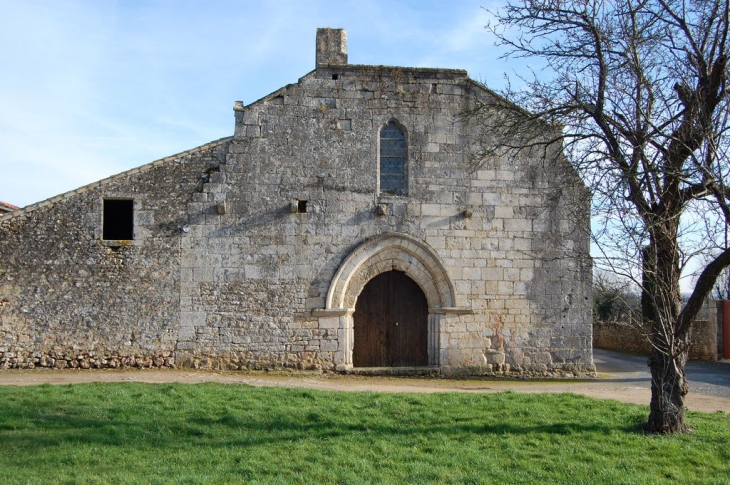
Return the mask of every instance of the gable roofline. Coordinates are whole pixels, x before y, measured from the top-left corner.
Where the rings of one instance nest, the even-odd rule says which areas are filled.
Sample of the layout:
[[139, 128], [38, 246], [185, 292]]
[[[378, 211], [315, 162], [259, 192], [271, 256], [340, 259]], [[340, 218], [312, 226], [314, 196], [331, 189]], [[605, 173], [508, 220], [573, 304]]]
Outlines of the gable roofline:
[[111, 176], [75, 189], [27, 206], [23, 208], [7, 214], [0, 215], [0, 223], [26, 214], [96, 188], [101, 187], [109, 183], [131, 175], [142, 173], [165, 164], [174, 162], [180, 158], [222, 145], [232, 140], [234, 137], [229, 136], [205, 144], [149, 163]]
[[298, 78], [297, 83], [290, 83], [271, 92], [247, 104], [242, 103], [242, 106], [233, 109], [241, 111], [255, 106], [279, 95], [284, 93], [287, 89], [300, 83], [316, 75], [318, 71], [332, 72], [332, 71], [343, 72], [369, 72], [398, 71], [403, 74], [413, 74], [428, 78], [455, 78], [460, 80], [464, 79], [473, 82], [496, 96], [496, 94], [485, 86], [468, 78], [468, 71], [461, 69], [439, 68], [413, 67], [374, 65], [347, 64], [345, 65], [324, 65], [310, 71]]
[[419, 67], [398, 66], [359, 64], [348, 64], [344, 65], [327, 65], [319, 66], [314, 70], [307, 74], [305, 77], [313, 72], [325, 70], [326, 71], [338, 71], [342, 72], [353, 71], [399, 71], [402, 73], [409, 73], [434, 76], [435, 77], [439, 75], [451, 77], [468, 77], [467, 71], [463, 69], [445, 68]]
[[536, 116], [531, 112], [512, 101], [478, 81], [468, 78], [467, 83], [494, 97], [499, 98], [501, 101], [510, 106], [516, 111], [520, 113], [527, 118], [531, 118], [533, 122], [540, 123], [548, 129], [562, 131], [562, 125], [555, 123], [551, 123], [543, 118]]
[[467, 81], [470, 84], [492, 95], [500, 98], [505, 99], [504, 97], [492, 89], [487, 86], [483, 83], [475, 80], [471, 78], [468, 78]]
[[[525, 109], [514, 102], [504, 97], [504, 96], [490, 88], [481, 82], [468, 78], [467, 82], [471, 85], [489, 94], [494, 97], [498, 98], [513, 107], [517, 111], [521, 112], [523, 115], [531, 117], [535, 115]], [[545, 123], [549, 126], [550, 124], [541, 119], [541, 122]]]
[[20, 209], [20, 208], [11, 204], [0, 201], [0, 208], [7, 211], [16, 211]]

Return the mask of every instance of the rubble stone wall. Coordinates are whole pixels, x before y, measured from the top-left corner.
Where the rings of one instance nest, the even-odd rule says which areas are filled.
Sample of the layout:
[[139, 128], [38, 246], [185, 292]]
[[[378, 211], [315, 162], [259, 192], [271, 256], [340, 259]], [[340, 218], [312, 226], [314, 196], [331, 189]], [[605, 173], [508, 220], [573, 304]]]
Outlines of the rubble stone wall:
[[[650, 330], [648, 326], [644, 331], [631, 325], [612, 322], [594, 322], [593, 329], [593, 347], [598, 348], [643, 354], [649, 354], [651, 350], [651, 345], [647, 336]], [[707, 318], [699, 319], [693, 322], [690, 334], [689, 358], [693, 360], [706, 360], [713, 361], [721, 358], [721, 350], [718, 344], [718, 337], [721, 343], [721, 322], [722, 314], [720, 301], [709, 301], [708, 306]]]
[[[75, 367], [173, 366], [180, 321], [180, 251], [182, 228], [188, 223], [187, 203], [202, 187], [201, 175], [226, 150], [224, 141], [121, 174], [5, 216], [0, 221], [0, 368]], [[102, 241], [102, 203], [105, 197], [134, 199], [135, 239], [128, 241]]]

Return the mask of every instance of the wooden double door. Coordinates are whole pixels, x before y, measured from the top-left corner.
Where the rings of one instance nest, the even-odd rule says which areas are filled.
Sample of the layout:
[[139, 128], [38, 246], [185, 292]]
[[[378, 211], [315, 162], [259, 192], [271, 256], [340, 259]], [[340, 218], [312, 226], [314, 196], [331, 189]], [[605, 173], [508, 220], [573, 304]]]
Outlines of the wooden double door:
[[407, 367], [428, 365], [428, 306], [426, 298], [420, 287], [403, 272], [393, 270], [379, 275], [367, 283], [358, 298], [353, 316], [354, 322], [353, 366], [358, 367]]

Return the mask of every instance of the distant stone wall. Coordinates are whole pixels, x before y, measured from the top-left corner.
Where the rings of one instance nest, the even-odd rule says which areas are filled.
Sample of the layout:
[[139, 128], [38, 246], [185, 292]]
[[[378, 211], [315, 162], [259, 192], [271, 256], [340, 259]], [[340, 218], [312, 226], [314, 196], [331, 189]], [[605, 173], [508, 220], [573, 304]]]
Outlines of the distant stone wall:
[[707, 320], [697, 320], [693, 323], [691, 331], [691, 343], [689, 353], [689, 358], [693, 360], [704, 360], [713, 361], [718, 360], [717, 345], [717, 338], [718, 320], [711, 318]]
[[724, 347], [727, 340], [730, 340], [730, 335], [725, 335], [723, 321], [724, 317], [723, 312], [723, 305], [726, 300], [718, 300], [715, 314], [718, 322], [716, 338], [717, 344], [717, 352], [718, 360], [725, 358], [724, 353]]
[[[593, 347], [632, 353], [647, 354], [652, 350], [647, 336], [649, 329], [642, 330], [630, 325], [618, 323], [593, 322]], [[713, 301], [708, 304], [710, 308], [707, 314], [709, 318], [701, 320], [697, 320], [693, 323], [690, 336], [691, 342], [689, 353], [689, 358], [693, 360], [708, 360], [712, 361], [720, 359], [720, 344], [717, 338], [721, 339], [721, 302]]]
[[596, 348], [642, 354], [649, 354], [651, 347], [645, 333], [633, 326], [624, 323], [608, 322], [600, 322], [594, 321], [593, 326], [593, 347]]

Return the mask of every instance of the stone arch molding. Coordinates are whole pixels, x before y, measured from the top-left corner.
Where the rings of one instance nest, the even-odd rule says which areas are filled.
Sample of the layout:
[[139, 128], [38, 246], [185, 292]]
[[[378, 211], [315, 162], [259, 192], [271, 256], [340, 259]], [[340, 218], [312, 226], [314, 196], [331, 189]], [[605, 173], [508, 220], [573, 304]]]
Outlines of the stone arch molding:
[[319, 318], [319, 328], [337, 331], [337, 341], [327, 345], [327, 351], [333, 352], [335, 368], [340, 371], [352, 370], [352, 357], [354, 341], [353, 324], [353, 315], [356, 302], [365, 285], [375, 276], [394, 269], [402, 271], [418, 284], [426, 296], [428, 307], [428, 366], [438, 366], [440, 361], [441, 347], [441, 319], [450, 315], [471, 313], [471, 309], [467, 307], [457, 306], [457, 295], [455, 287], [437, 253], [424, 242], [406, 234], [398, 233], [387, 233], [366, 241], [353, 251], [343, 262], [334, 276], [327, 294], [325, 309], [314, 310], [313, 314]]
[[430, 313], [457, 307], [457, 297], [454, 285], [436, 252], [423, 242], [407, 234], [395, 233], [387, 233], [364, 242], [347, 257], [334, 276], [326, 298], [326, 310], [353, 310], [358, 297], [366, 284], [374, 277], [386, 271], [395, 270], [403, 271], [420, 286], [426, 297]]

